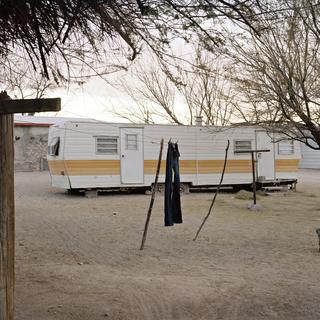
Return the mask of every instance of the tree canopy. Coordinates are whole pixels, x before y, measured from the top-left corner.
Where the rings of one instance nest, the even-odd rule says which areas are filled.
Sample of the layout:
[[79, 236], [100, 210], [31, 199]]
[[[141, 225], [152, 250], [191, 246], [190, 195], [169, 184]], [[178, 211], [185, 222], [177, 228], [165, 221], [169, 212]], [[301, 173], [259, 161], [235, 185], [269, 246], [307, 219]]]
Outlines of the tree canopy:
[[[229, 78], [239, 90], [238, 110], [253, 123], [264, 124], [269, 123], [271, 128], [281, 127], [292, 138], [297, 138], [306, 143], [311, 139], [320, 147], [319, 107], [320, 99], [318, 87], [320, 28], [320, 7], [317, 0], [196, 0], [192, 1], [180, 0], [38, 0], [0, 0], [0, 52], [3, 68], [10, 71], [19, 65], [18, 61], [27, 61], [29, 66], [42, 76], [53, 79], [57, 83], [71, 80], [82, 82], [84, 77], [107, 74], [126, 68], [140, 53], [145, 46], [152, 51], [163, 66], [172, 60], [171, 44], [178, 38], [182, 39], [187, 43], [198, 43], [208, 52], [218, 50], [232, 59], [235, 67], [234, 76]], [[251, 106], [251, 110], [245, 110], [242, 105]], [[170, 80], [170, 68], [165, 68]], [[289, 127], [294, 129], [289, 134]]]
[[315, 149], [320, 149], [320, 73], [319, 64], [320, 53], [319, 4], [310, 0], [301, 1], [289, 0], [279, 4], [277, 13], [274, 7], [273, 12], [262, 12], [260, 19], [264, 22], [264, 28], [259, 35], [251, 33], [245, 33], [240, 36], [231, 39], [228, 53], [231, 57], [234, 65], [233, 80], [238, 92], [238, 109], [243, 117], [248, 123], [259, 125], [288, 138], [298, 140]]
[[[122, 52], [117, 57], [126, 55], [129, 61], [134, 59], [139, 53], [143, 44], [149, 46], [159, 57], [165, 53], [165, 47], [176, 37], [182, 37], [187, 41], [195, 35], [203, 38], [215, 45], [221, 44], [222, 38], [219, 29], [215, 24], [219, 18], [227, 17], [246, 25], [254, 30], [254, 15], [252, 9], [258, 1], [222, 0], [197, 0], [193, 1], [175, 0], [89, 0], [28, 0], [24, 1], [10, 0], [0, 0], [0, 52], [3, 61], [13, 53], [24, 59], [30, 59], [32, 66], [47, 77], [52, 73], [54, 77], [63, 76], [62, 64], [69, 66], [74, 63], [80, 72], [84, 66], [97, 73], [109, 72], [122, 67], [122, 63], [113, 61], [108, 65], [110, 59], [110, 52]], [[104, 69], [96, 63], [103, 60], [108, 67]]]

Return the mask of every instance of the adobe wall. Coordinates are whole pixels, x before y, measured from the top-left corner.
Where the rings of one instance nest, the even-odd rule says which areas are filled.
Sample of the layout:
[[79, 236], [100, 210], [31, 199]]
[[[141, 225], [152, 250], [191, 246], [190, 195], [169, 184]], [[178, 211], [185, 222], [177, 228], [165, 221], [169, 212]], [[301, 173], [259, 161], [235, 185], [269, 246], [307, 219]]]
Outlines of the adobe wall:
[[14, 127], [15, 144], [14, 142], [15, 150], [15, 171], [40, 171], [47, 170], [47, 165], [46, 156], [47, 152], [48, 132], [49, 128], [47, 127], [18, 126]]

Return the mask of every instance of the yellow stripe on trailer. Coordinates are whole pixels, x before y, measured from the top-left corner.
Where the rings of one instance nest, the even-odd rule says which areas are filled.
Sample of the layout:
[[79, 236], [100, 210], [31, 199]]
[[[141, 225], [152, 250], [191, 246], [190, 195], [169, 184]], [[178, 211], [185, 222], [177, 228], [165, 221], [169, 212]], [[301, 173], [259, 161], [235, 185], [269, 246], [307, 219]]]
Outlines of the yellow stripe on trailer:
[[[48, 162], [50, 171], [52, 175], [68, 175], [72, 176], [91, 175], [120, 175], [120, 160], [49, 160]], [[180, 174], [210, 174], [221, 173], [223, 166], [223, 160], [198, 160], [198, 166], [196, 160], [180, 160]], [[250, 173], [252, 170], [250, 160], [228, 160], [226, 169], [226, 173]], [[276, 167], [276, 172], [297, 172], [298, 168], [299, 160], [295, 159], [275, 159]], [[144, 160], [144, 174], [154, 174], [156, 169], [157, 160]], [[161, 174], [165, 174], [166, 161], [164, 159], [161, 164]]]
[[298, 170], [299, 160], [297, 159], [277, 159], [275, 160], [276, 172], [297, 172]]
[[56, 175], [82, 176], [83, 175], [120, 175], [120, 160], [49, 160], [48, 163], [51, 174]]

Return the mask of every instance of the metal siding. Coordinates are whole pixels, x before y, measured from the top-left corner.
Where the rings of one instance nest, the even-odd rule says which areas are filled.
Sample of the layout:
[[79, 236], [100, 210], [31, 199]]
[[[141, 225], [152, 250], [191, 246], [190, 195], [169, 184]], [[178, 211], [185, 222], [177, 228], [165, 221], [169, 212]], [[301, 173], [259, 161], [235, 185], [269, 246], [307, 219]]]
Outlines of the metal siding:
[[[181, 182], [191, 182], [194, 185], [203, 185], [218, 184], [220, 177], [228, 138], [231, 142], [228, 157], [229, 161], [226, 172], [224, 184], [236, 184], [251, 183], [252, 179], [249, 154], [234, 154], [233, 146], [234, 140], [245, 139], [255, 141], [255, 128], [246, 127], [236, 128], [222, 128], [188, 126], [158, 125], [127, 125], [133, 128], [144, 128], [144, 145], [145, 185], [150, 186], [153, 182], [160, 145], [161, 138], [165, 139], [165, 145], [160, 178], [160, 182], [164, 182], [165, 163], [167, 144], [170, 138], [174, 142], [178, 141], [180, 152]], [[101, 135], [119, 136], [119, 128], [124, 124], [115, 124], [84, 122], [70, 122], [61, 125], [61, 130], [66, 132], [66, 140], [62, 139], [65, 150], [64, 158], [59, 157], [60, 161], [65, 159], [65, 166], [70, 174], [70, 180], [73, 188], [114, 187], [124, 186], [120, 182], [119, 165], [120, 155], [97, 155], [95, 151], [95, 140], [94, 136]], [[282, 173], [276, 177], [290, 177], [296, 173], [287, 172], [294, 167], [290, 160], [286, 169], [285, 158], [300, 159], [300, 150], [298, 145], [295, 149], [295, 154], [288, 157], [276, 155], [276, 158], [280, 159]], [[91, 167], [90, 162], [95, 163]], [[48, 160], [56, 160], [52, 158]]]
[[306, 169], [320, 169], [320, 150], [315, 150], [308, 147], [304, 144], [301, 144], [301, 159], [299, 168]]

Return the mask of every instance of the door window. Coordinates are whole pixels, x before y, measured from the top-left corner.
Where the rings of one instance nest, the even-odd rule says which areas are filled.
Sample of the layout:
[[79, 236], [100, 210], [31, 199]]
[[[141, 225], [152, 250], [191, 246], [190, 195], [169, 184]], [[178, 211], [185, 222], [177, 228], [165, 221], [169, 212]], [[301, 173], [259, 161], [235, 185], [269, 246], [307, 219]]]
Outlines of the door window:
[[137, 134], [126, 134], [126, 150], [138, 150], [138, 138]]

